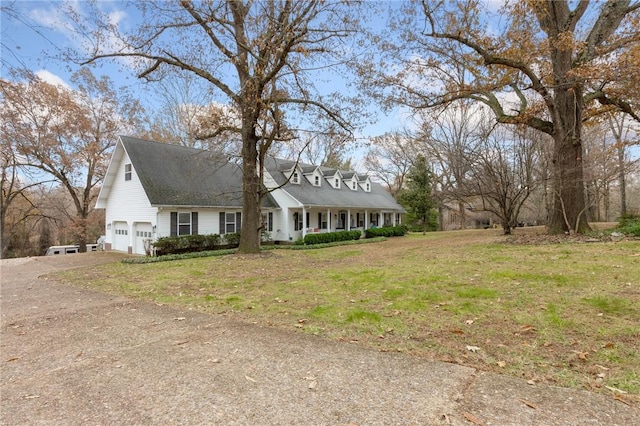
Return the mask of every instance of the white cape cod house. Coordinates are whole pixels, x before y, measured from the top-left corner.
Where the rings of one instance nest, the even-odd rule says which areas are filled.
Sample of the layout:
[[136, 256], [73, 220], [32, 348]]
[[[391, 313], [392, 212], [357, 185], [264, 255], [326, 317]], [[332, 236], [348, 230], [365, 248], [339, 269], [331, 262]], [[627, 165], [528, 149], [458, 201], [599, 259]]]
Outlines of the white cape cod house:
[[[95, 207], [106, 211], [105, 249], [145, 255], [150, 243], [159, 237], [195, 234], [223, 234], [240, 232], [242, 209], [242, 169], [236, 164], [221, 160], [207, 151], [176, 145], [156, 142], [123, 136], [116, 145]], [[264, 164], [264, 185], [271, 190], [263, 199], [262, 210], [266, 236], [276, 243], [293, 242], [304, 237], [307, 233], [330, 232], [348, 229], [364, 229], [368, 227], [399, 224], [404, 210], [380, 184], [371, 181], [368, 176], [357, 173], [298, 163], [293, 161], [270, 158]]]

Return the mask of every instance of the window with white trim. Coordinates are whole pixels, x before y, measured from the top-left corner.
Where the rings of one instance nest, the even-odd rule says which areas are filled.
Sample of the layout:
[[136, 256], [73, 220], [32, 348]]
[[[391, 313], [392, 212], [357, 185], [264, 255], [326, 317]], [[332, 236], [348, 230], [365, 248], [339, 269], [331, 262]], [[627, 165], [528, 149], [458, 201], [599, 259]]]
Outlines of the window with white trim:
[[132, 166], [129, 162], [129, 164], [125, 164], [124, 169], [124, 180], [126, 181], [130, 181], [132, 178]]
[[231, 213], [227, 212], [226, 214], [225, 212], [225, 223], [224, 225], [225, 233], [235, 233], [236, 231], [236, 216], [235, 212], [231, 212]]
[[191, 219], [192, 217], [191, 212], [178, 212], [178, 235], [191, 235], [191, 227], [192, 223]]
[[292, 179], [291, 177], [291, 182], [295, 184], [299, 184], [300, 183], [299, 174], [298, 172], [293, 172]]

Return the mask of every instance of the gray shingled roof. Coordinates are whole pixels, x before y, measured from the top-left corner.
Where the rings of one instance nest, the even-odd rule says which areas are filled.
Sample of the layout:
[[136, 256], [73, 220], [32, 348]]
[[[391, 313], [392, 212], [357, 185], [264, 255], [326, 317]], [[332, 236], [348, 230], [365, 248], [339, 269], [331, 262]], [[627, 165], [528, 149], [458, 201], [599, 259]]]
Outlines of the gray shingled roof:
[[[214, 156], [211, 152], [172, 144], [156, 142], [124, 136], [120, 138], [136, 173], [142, 184], [151, 204], [157, 206], [197, 206], [242, 208], [242, 171], [239, 166]], [[263, 207], [279, 207], [271, 195], [263, 198]]]
[[[360, 187], [355, 191], [348, 188], [343, 182], [340, 189], [334, 188], [325, 178], [320, 187], [316, 187], [304, 177], [300, 179], [300, 184], [287, 183], [287, 177], [283, 171], [290, 171], [295, 162], [267, 157], [265, 161], [265, 167], [278, 185], [282, 185], [285, 190], [305, 206], [354, 208], [391, 210], [399, 212], [406, 211], [395, 200], [379, 183], [371, 182], [371, 189], [368, 193]], [[335, 175], [335, 169], [325, 169], [321, 168], [326, 177]], [[300, 164], [301, 168], [307, 168], [308, 164]], [[351, 171], [350, 176], [355, 175]]]

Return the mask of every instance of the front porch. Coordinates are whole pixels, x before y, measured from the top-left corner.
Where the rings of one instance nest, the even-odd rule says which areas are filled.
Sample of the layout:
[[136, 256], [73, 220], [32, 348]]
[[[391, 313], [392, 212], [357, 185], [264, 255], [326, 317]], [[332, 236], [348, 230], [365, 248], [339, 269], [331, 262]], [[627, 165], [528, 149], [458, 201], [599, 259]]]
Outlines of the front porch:
[[335, 232], [345, 230], [358, 230], [363, 231], [371, 227], [394, 226], [401, 224], [401, 214], [393, 211], [378, 209], [321, 208], [313, 207], [310, 208], [302, 207], [300, 208], [289, 208], [289, 215], [293, 222], [291, 229], [293, 240], [303, 239], [307, 234], [316, 233]]

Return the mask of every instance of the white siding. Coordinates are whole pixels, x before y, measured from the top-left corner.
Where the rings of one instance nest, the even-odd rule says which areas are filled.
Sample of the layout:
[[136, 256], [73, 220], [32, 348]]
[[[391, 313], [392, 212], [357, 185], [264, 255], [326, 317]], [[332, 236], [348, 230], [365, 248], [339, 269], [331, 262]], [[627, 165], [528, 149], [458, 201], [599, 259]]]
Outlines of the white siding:
[[[115, 227], [112, 225], [116, 222], [126, 222], [128, 227], [128, 246], [132, 251], [134, 244], [135, 235], [133, 225], [138, 222], [156, 224], [156, 218], [157, 208], [152, 207], [134, 170], [132, 170], [131, 180], [125, 182], [125, 164], [131, 164], [126, 152], [121, 158], [119, 164], [112, 164], [114, 174], [108, 196], [105, 203], [106, 213], [105, 223], [107, 228], [105, 233], [106, 239], [106, 243], [111, 244], [112, 248], [116, 249], [114, 245], [114, 239]], [[117, 149], [123, 149], [120, 144]]]

